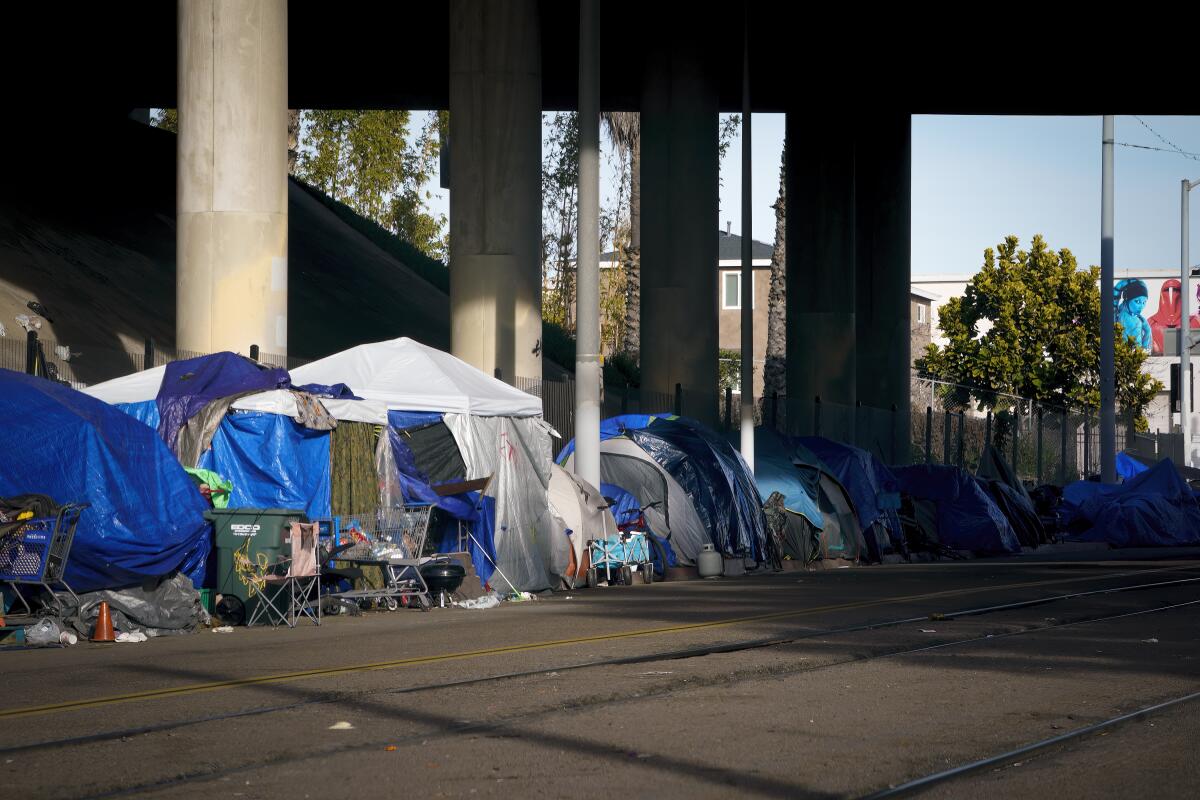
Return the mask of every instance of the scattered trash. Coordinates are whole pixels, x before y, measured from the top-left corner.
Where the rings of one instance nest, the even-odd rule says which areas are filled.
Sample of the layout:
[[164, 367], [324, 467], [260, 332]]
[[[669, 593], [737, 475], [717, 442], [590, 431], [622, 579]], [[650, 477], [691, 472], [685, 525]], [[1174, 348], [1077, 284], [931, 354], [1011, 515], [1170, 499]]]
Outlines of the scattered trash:
[[233, 627], [228, 625], [223, 626], [219, 626], [212, 629], [213, 633], [233, 633]]
[[494, 593], [490, 593], [473, 599], [455, 602], [454, 605], [462, 608], [479, 610], [493, 608], [499, 606], [501, 602], [499, 597]]
[[847, 569], [851, 568], [847, 565], [841, 565], [836, 568], [840, 569]]
[[931, 621], [942, 621], [946, 620], [945, 614], [940, 613], [933, 613], [928, 616]]
[[936, 633], [936, 630], [932, 629], [920, 629], [920, 632], [925, 633]]
[[78, 643], [78, 637], [74, 633], [67, 631], [60, 632], [59, 641], [60, 643], [66, 646], [72, 646]]
[[131, 642], [138, 643], [147, 641], [149, 637], [144, 633], [139, 631], [127, 632], [129, 631], [124, 631], [116, 635], [116, 642]]
[[574, 599], [573, 596], [568, 596], [570, 595], [564, 597], [565, 600], [570, 600]]
[[646, 672], [639, 673], [639, 675], [649, 676], [664, 675], [670, 675], [674, 673], [670, 671], [648, 671]]
[[38, 646], [59, 645], [62, 632], [56, 622], [48, 616], [34, 624], [25, 627], [25, 640], [28, 645]]
[[1147, 639], [1141, 641], [1144, 643], [1146, 643], [1155, 644], [1159, 642], [1160, 641], [1156, 638], [1151, 638]]
[[350, 722], [346, 721], [340, 721], [335, 723], [328, 728], [330, 730], [353, 730], [354, 726]]
[[515, 602], [521, 602], [538, 600], [536, 596], [528, 592], [520, 591], [510, 598], [510, 601]]
[[393, 752], [397, 750], [397, 747], [394, 745], [389, 745], [384, 748], [386, 752]]

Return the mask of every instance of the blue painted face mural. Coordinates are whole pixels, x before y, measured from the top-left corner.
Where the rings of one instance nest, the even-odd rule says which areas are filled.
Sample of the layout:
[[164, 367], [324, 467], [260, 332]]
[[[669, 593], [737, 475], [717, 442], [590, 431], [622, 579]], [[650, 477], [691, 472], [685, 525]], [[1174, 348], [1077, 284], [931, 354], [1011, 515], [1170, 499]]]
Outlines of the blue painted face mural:
[[1150, 350], [1152, 345], [1152, 336], [1151, 327], [1142, 313], [1148, 301], [1148, 289], [1146, 283], [1139, 279], [1127, 279], [1119, 282], [1114, 286], [1114, 305], [1116, 313], [1116, 321], [1121, 324], [1126, 336], [1143, 349]]

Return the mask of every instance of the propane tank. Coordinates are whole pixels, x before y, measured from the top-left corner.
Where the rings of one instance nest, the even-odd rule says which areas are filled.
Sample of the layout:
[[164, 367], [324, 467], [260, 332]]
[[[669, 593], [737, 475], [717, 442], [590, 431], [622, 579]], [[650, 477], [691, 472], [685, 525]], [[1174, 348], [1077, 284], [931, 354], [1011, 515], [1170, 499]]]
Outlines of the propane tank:
[[724, 560], [721, 554], [717, 552], [712, 544], [704, 544], [701, 550], [697, 557], [697, 564], [699, 575], [703, 578], [723, 575]]

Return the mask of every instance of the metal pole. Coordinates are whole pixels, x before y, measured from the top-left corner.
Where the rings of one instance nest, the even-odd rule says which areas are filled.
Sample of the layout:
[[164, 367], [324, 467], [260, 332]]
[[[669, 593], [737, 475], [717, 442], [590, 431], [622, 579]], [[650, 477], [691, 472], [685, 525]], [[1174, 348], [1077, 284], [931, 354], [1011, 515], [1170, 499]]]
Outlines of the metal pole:
[[964, 433], [965, 421], [965, 415], [963, 411], [957, 412], [958, 422], [957, 451], [957, 466], [961, 469], [965, 467], [965, 437]]
[[1104, 484], [1116, 483], [1116, 429], [1115, 406], [1114, 336], [1115, 312], [1113, 298], [1114, 262], [1114, 179], [1113, 157], [1114, 143], [1114, 115], [1104, 115], [1103, 119], [1102, 164], [1101, 275], [1100, 295], [1101, 299], [1100, 406], [1100, 445], [1101, 479]]
[[991, 410], [989, 410], [986, 416], [986, 420], [984, 444], [984, 451], [992, 444], [992, 433], [993, 415]]
[[674, 390], [674, 413], [678, 416], [682, 416], [683, 412], [683, 392], [681, 383], [676, 382]]
[[579, 239], [578, 246], [575, 436], [576, 442], [575, 472], [594, 487], [600, 486], [600, 390], [601, 386], [599, 287], [599, 45], [598, 0], [580, 0], [579, 115], [580, 146], [578, 212]]
[[926, 414], [925, 437], [925, 464], [931, 463], [932, 455], [931, 456], [932, 440], [932, 417], [933, 413], [932, 406], [927, 406]]
[[1084, 470], [1083, 479], [1087, 480], [1090, 476], [1092, 472], [1091, 465], [1091, 423], [1090, 412], [1085, 412], [1084, 423]]
[[743, 40], [742, 121], [742, 186], [741, 205], [742, 209], [741, 270], [741, 454], [752, 473], [755, 465], [754, 442], [754, 386], [753, 367], [754, 345], [754, 286], [752, 256], [752, 183], [750, 69], [749, 4], [745, 8]]
[[1044, 408], [1039, 406], [1037, 410], [1037, 442], [1036, 446], [1037, 450], [1036, 480], [1038, 485], [1043, 485], [1043, 447], [1044, 425]]
[[952, 461], [952, 451], [951, 447], [952, 435], [952, 419], [950, 409], [944, 411], [944, 432], [943, 455], [943, 463], [949, 465]]
[[821, 436], [821, 399], [819, 395], [816, 395], [814, 402], [814, 436]]
[[27, 334], [26, 365], [26, 374], [31, 375], [37, 375], [37, 370], [38, 340], [37, 332], [30, 329]]
[[1018, 409], [1014, 409], [1011, 415], [1013, 424], [1012, 433], [1012, 459], [1011, 464], [1014, 474], [1019, 475], [1018, 470], [1019, 444], [1019, 431], [1020, 417]]
[[725, 428], [728, 432], [732, 430], [732, 387], [727, 386], [725, 392], [725, 409], [724, 418]]
[[251, 360], [257, 361], [259, 360], [260, 350], [259, 346], [256, 344], [250, 344], [250, 352], [249, 356]]
[[1061, 411], [1061, 425], [1060, 429], [1061, 449], [1059, 469], [1060, 475], [1060, 483], [1065, 486], [1066, 482], [1068, 435], [1067, 427], [1068, 425], [1068, 414], [1065, 408]]
[[154, 367], [155, 351], [154, 341], [152, 337], [146, 337], [144, 341], [143, 368], [141, 369], [145, 370]]
[[1180, 262], [1182, 306], [1179, 340], [1180, 364], [1178, 387], [1180, 400], [1180, 424], [1183, 442], [1183, 457], [1184, 465], [1191, 466], [1190, 451], [1190, 415], [1192, 410], [1190, 358], [1191, 337], [1190, 332], [1191, 299], [1190, 278], [1190, 190], [1196, 185], [1184, 178], [1181, 183], [1181, 243]]

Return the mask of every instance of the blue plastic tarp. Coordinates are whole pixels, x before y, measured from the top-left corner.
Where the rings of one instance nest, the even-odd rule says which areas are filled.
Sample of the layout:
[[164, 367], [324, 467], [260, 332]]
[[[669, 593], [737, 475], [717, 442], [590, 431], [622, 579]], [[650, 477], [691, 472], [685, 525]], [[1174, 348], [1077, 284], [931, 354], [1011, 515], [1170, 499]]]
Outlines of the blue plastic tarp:
[[1009, 521], [974, 477], [955, 466], [937, 465], [916, 465], [893, 468], [893, 473], [899, 482], [901, 491], [918, 499], [935, 502], [937, 512], [937, 532], [939, 543], [952, 549], [969, 551], [980, 556], [1021, 553], [1021, 545]]
[[[603, 441], [624, 435], [627, 429], [639, 430], [646, 428], [656, 419], [678, 419], [675, 415], [667, 413], [653, 415], [643, 414], [633, 414], [619, 415], [602, 420], [600, 426], [600, 440]], [[571, 439], [562, 449], [555, 462], [562, 465], [575, 450], [575, 440]]]
[[754, 480], [741, 457], [715, 433], [693, 420], [655, 418], [643, 429], [625, 428], [624, 433], [671, 475], [687, 493], [718, 550], [731, 557], [748, 556], [761, 561], [765, 539], [765, 524]]
[[437, 412], [392, 410], [388, 410], [388, 424], [397, 430], [404, 430], [416, 427], [422, 427], [442, 421], [443, 415]]
[[1116, 472], [1122, 479], [1127, 481], [1148, 470], [1148, 466], [1122, 450], [1116, 457]]
[[149, 400], [139, 402], [119, 404], [114, 407], [129, 415], [151, 428], [157, 430], [160, 418], [156, 400]]
[[287, 370], [280, 368], [264, 368], [249, 359], [231, 352], [222, 352], [169, 363], [166, 367], [156, 400], [160, 416], [158, 429], [161, 439], [173, 449], [179, 432], [187, 421], [213, 400], [251, 391], [290, 387], [290, 380]]
[[795, 438], [759, 427], [755, 429], [754, 455], [755, 459], [754, 474], [761, 500], [764, 504], [773, 492], [778, 491], [784, 498], [784, 507], [794, 513], [802, 515], [818, 530], [824, 529], [824, 520], [818, 506], [820, 474], [829, 471], [811, 451], [799, 444]]
[[1092, 526], [1077, 538], [1083, 541], [1105, 542], [1114, 547], [1146, 547], [1200, 545], [1200, 507], [1195, 496], [1170, 459], [1165, 459], [1119, 485], [1107, 485], [1082, 481], [1068, 485], [1064, 490], [1064, 505], [1074, 527]]
[[[899, 487], [896, 474], [866, 450], [820, 437], [799, 437], [798, 442], [815, 454], [847, 491], [865, 535], [873, 525], [879, 521], [886, 528], [893, 547], [898, 552], [906, 552], [897, 512]], [[868, 547], [876, 544], [867, 535]]]
[[[439, 496], [430, 484], [428, 476], [417, 466], [414, 454], [398, 433], [397, 428], [389, 425], [388, 434], [393, 457], [397, 467], [400, 486], [406, 503], [429, 504], [445, 512], [454, 520], [465, 522], [472, 536], [468, 537], [467, 548], [477, 575], [486, 583], [494, 572], [497, 557], [494, 543], [495, 523], [495, 499], [476, 492], [469, 492], [455, 495]], [[446, 525], [441, 532], [439, 552], [449, 552], [448, 548], [458, 548], [457, 523]], [[407, 420], [404, 416], [393, 417], [397, 412], [389, 412], [389, 419], [403, 423]], [[425, 412], [398, 412], [403, 415], [413, 415]], [[441, 414], [433, 414], [434, 421], [440, 420]]]
[[234, 483], [229, 507], [303, 509], [311, 520], [331, 516], [331, 469], [329, 432], [308, 429], [285, 416], [263, 412], [235, 412], [223, 419], [213, 438], [211, 447], [201, 458], [200, 466], [214, 471]]
[[90, 503], [81, 516], [64, 577], [77, 592], [134, 585], [181, 569], [199, 586], [205, 579], [204, 568], [211, 544], [211, 526], [202, 516], [208, 505], [182, 467], [152, 429], [112, 406], [58, 383], [0, 369], [0, 495], [46, 494], [59, 503]]

